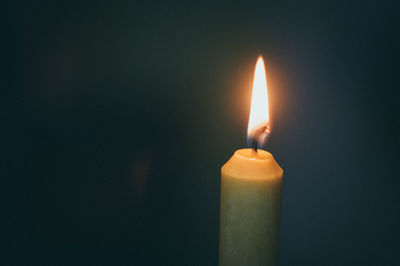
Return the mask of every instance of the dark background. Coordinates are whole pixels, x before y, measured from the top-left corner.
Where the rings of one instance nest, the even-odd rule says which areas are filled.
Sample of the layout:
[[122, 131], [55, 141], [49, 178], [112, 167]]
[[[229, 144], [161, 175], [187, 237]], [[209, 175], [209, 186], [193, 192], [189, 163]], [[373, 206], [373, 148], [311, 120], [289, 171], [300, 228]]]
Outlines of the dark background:
[[232, 3], [151, 1], [147, 2], [119, 1], [15, 1], [6, 5], [3, 39], [4, 69], [1, 121], [3, 194], [6, 250], [5, 265], [216, 265], [218, 258], [220, 168], [236, 149], [246, 147], [246, 131], [254, 66], [258, 55], [262, 54], [266, 61], [271, 112], [274, 124], [273, 133], [266, 148], [273, 154], [284, 170], [284, 180], [280, 256], [280, 265], [400, 265], [399, 178], [397, 166], [399, 162], [399, 37], [398, 5], [380, 1], [273, 1]]

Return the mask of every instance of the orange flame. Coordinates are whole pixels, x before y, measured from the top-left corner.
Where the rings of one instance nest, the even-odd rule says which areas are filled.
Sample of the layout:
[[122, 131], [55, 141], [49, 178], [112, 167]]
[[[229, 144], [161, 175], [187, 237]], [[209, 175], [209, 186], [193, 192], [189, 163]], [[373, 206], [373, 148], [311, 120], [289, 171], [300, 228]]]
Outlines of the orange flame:
[[262, 56], [260, 56], [257, 61], [254, 78], [250, 112], [248, 128], [247, 134], [249, 138], [258, 138], [257, 133], [256, 133], [260, 128], [264, 128], [264, 130], [268, 130], [266, 133], [269, 133], [269, 113], [268, 96], [267, 84], [266, 79], [265, 68]]

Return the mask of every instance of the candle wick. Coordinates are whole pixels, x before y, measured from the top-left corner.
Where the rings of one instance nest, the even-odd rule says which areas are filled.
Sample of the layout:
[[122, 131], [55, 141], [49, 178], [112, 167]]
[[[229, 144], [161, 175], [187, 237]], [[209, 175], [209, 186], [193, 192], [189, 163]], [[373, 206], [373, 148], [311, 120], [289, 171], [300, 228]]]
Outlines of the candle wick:
[[253, 155], [256, 159], [257, 158], [257, 154], [258, 150], [257, 152], [257, 147], [255, 147], [251, 150], [253, 150]]

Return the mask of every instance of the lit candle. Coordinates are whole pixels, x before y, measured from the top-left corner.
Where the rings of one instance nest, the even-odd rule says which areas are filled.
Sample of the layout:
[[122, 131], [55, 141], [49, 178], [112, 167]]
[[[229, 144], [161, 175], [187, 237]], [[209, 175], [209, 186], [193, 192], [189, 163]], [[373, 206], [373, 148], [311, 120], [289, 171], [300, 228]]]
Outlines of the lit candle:
[[269, 152], [260, 149], [266, 141], [270, 132], [270, 125], [267, 88], [265, 70], [263, 59], [259, 57], [256, 65], [248, 129], [248, 138], [251, 148], [238, 150], [221, 169], [220, 231], [219, 254], [219, 266], [232, 265], [278, 265], [279, 234], [281, 202], [282, 180], [283, 171]]

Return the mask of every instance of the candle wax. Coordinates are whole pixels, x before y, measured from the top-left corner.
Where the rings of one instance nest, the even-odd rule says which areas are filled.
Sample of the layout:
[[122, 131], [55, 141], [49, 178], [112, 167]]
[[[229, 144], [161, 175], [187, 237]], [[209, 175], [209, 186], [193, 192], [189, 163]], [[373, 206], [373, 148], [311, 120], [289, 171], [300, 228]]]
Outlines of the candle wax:
[[283, 172], [280, 166], [276, 162], [271, 154], [263, 150], [242, 149], [235, 152], [231, 158], [221, 169], [221, 187], [220, 220], [219, 265], [222, 266], [228, 265], [232, 266], [237, 265], [278, 265], [279, 236], [281, 201], [282, 179]]

